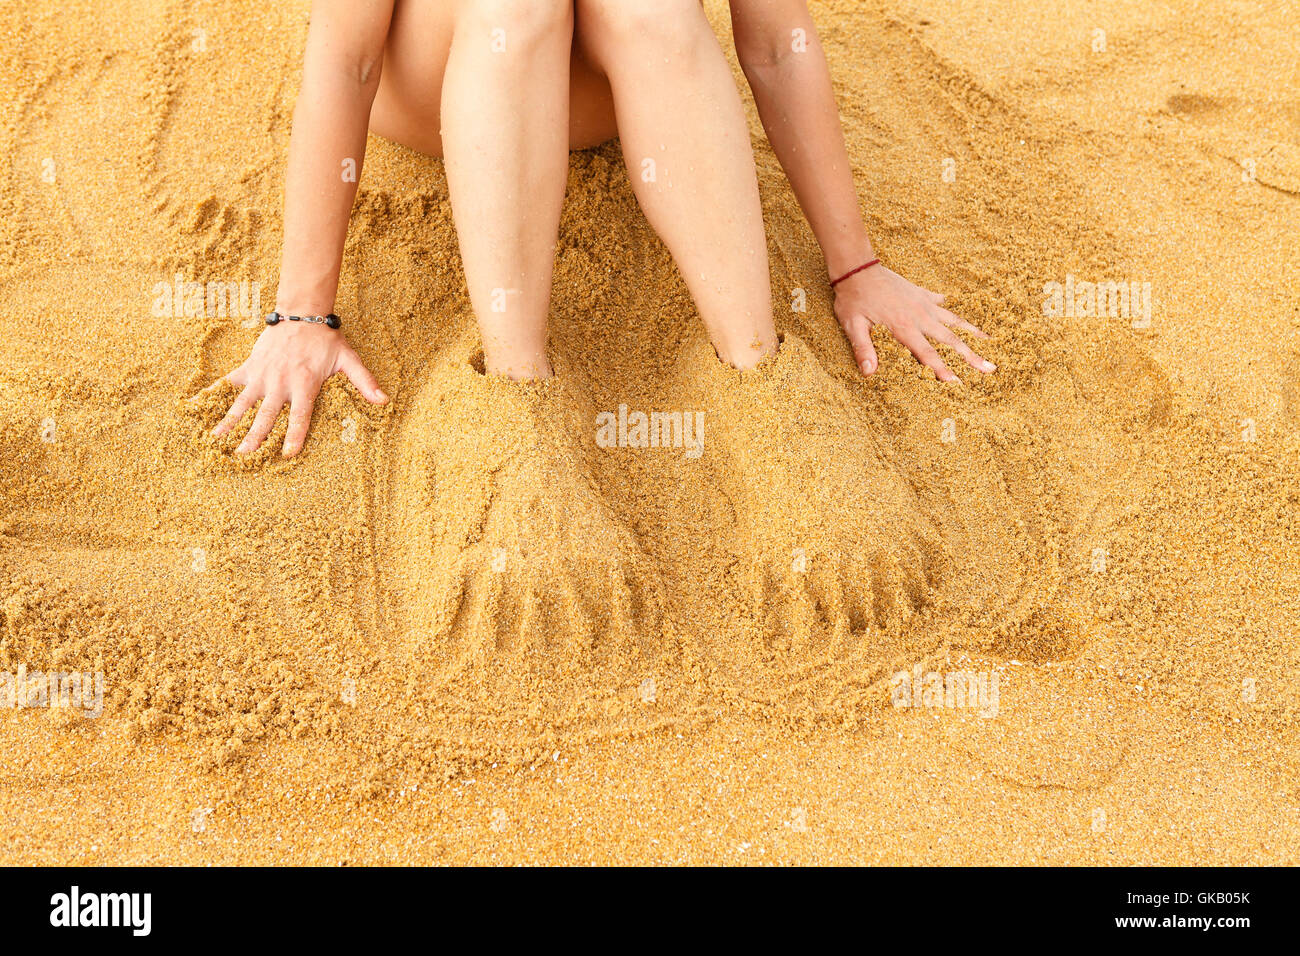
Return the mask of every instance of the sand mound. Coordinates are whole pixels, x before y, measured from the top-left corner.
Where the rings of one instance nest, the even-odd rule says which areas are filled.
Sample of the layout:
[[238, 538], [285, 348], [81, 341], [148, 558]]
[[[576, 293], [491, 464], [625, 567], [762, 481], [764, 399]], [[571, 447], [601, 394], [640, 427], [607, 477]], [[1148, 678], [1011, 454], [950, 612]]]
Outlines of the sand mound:
[[575, 680], [591, 689], [632, 681], [668, 646], [663, 635], [663, 594], [658, 572], [605, 501], [586, 464], [582, 441], [593, 418], [562, 365], [555, 380], [522, 384], [483, 374], [481, 359], [461, 348], [442, 358], [417, 387], [395, 436], [378, 519], [386, 613], [385, 626], [398, 653], [433, 705], [445, 708], [453, 698], [495, 723], [522, 716], [562, 713], [572, 705]]
[[414, 395], [411, 415], [403, 421], [387, 491], [391, 512], [384, 517], [384, 545], [394, 548], [392, 591], [424, 643], [465, 641], [472, 647], [526, 652], [551, 646], [577, 659], [606, 640], [616, 643], [656, 640], [662, 602], [656, 579], [629, 533], [610, 512], [587, 469], [575, 431], [585, 431], [564, 377], [541, 383], [518, 384], [482, 373], [481, 358], [447, 362]]
[[825, 372], [804, 343], [794, 335], [785, 336], [777, 355], [749, 373], [723, 367], [706, 342], [689, 350], [681, 364], [679, 386], [686, 408], [702, 408], [708, 428], [706, 459], [733, 511], [737, 550], [736, 590], [748, 600], [746, 609], [765, 641], [806, 643], [815, 631], [824, 627], [869, 642], [876, 630], [904, 627], [928, 601], [928, 590], [938, 574], [940, 543], [910, 485], [882, 458], [870, 421], [860, 414], [845, 389]]

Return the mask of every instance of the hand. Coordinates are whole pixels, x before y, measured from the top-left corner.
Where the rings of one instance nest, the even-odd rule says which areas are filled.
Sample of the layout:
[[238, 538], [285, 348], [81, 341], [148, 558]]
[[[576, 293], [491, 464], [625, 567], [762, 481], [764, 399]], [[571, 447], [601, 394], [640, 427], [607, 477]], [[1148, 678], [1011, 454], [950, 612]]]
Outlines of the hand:
[[[289, 424], [282, 449], [283, 457], [293, 457], [302, 449], [310, 424], [314, 403], [325, 380], [338, 372], [345, 374], [366, 400], [374, 404], [385, 404], [389, 399], [340, 332], [319, 324], [284, 321], [263, 330], [246, 361], [223, 379], [243, 388], [225, 417], [212, 431], [216, 437], [229, 433], [260, 398], [261, 406], [250, 429], [236, 450], [239, 455], [256, 451], [269, 435], [281, 410], [287, 402], [290, 406]], [[221, 379], [208, 388], [220, 387]]]
[[955, 327], [985, 340], [989, 337], [976, 327], [941, 307], [944, 296], [915, 285], [882, 265], [877, 265], [851, 276], [836, 287], [834, 311], [853, 349], [858, 366], [866, 376], [875, 372], [878, 362], [869, 331], [876, 325], [884, 325], [899, 343], [908, 348], [920, 363], [932, 369], [940, 381], [949, 382], [958, 380], [928, 340], [950, 347], [972, 367], [986, 373], [994, 372], [996, 366], [975, 353], [952, 331]]

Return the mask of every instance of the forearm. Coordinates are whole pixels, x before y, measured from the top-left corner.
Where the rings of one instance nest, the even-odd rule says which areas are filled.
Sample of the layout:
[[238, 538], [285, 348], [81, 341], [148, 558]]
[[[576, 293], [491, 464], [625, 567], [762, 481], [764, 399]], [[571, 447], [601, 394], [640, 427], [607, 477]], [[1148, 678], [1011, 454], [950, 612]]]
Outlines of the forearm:
[[333, 310], [350, 216], [363, 161], [371, 106], [378, 88], [382, 43], [387, 27], [387, 12], [380, 8], [381, 24], [369, 19], [361, 41], [347, 34], [358, 25], [337, 15], [333, 6], [324, 4], [314, 11], [305, 54], [303, 82], [295, 109], [285, 179], [284, 236], [277, 309], [298, 314], [324, 314]]
[[[803, 1], [776, 0], [767, 4], [733, 2], [741, 64], [751, 88], [766, 134], [821, 247], [829, 275], [840, 275], [874, 257], [862, 217], [827, 64], [814, 24]], [[794, 50], [793, 35], [801, 28], [806, 45], [799, 51]]]

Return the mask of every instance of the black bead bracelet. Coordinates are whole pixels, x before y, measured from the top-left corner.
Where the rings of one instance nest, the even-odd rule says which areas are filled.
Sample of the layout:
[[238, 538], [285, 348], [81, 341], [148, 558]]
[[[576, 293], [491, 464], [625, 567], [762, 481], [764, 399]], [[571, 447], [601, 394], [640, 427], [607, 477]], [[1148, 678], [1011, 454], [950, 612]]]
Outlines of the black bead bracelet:
[[308, 316], [286, 315], [273, 311], [266, 316], [265, 321], [266, 325], [275, 325], [282, 321], [305, 322], [325, 325], [332, 329], [340, 328], [341, 322], [337, 314]]

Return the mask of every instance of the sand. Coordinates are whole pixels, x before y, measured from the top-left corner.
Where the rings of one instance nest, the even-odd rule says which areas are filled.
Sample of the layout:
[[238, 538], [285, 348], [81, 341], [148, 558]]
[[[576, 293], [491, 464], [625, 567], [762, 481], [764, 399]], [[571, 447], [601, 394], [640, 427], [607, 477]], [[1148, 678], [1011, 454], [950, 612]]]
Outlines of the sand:
[[[834, 321], [816, 246], [749, 105], [769, 239], [780, 354], [744, 377], [713, 362], [683, 282], [636, 207], [615, 146], [574, 154], [557, 259], [552, 336], [556, 381], [524, 387], [481, 377], [441, 164], [372, 136], [338, 301], [350, 339], [395, 401], [377, 410], [340, 379], [326, 385], [305, 454], [290, 463], [207, 436], [230, 395], [192, 396], [246, 355], [259, 319], [208, 308], [164, 314], [177, 282], [257, 283], [269, 308], [278, 264], [283, 163], [306, 23], [306, 4], [37, 2], [1, 7], [4, 179], [0, 186], [0, 672], [101, 671], [103, 714], [39, 707], [0, 710], [4, 863], [445, 862], [1296, 863], [1300, 453], [1300, 119], [1292, 9], [1243, 3], [1025, 5], [1008, 2], [816, 2], [870, 229], [885, 260], [988, 332], [997, 374], [942, 387], [882, 334], [880, 372], [863, 380]], [[621, 410], [703, 413], [701, 451], [598, 442], [599, 415]], [[1046, 283], [1149, 282], [1151, 314], [1044, 314]], [[998, 682], [997, 708], [896, 706], [898, 679], [968, 670]], [[725, 36], [725, 3], [707, 9]]]

